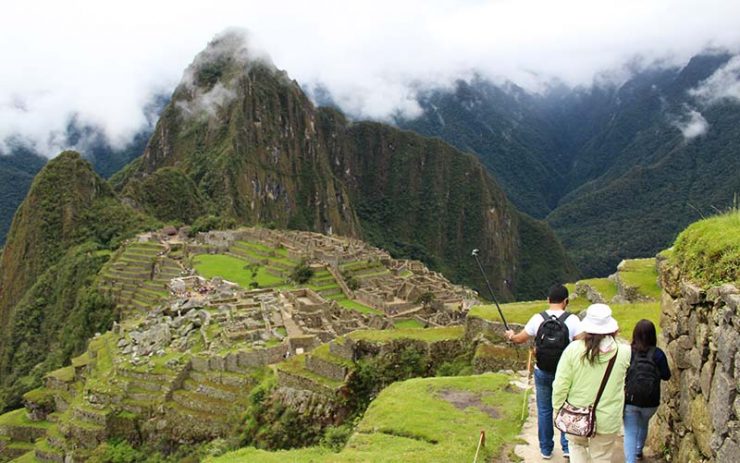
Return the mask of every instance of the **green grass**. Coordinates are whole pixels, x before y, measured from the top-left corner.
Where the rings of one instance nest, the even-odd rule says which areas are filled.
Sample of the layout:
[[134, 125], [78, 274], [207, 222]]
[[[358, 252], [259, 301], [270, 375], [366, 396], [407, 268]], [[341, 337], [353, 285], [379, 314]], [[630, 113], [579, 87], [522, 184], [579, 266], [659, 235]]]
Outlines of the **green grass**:
[[[526, 301], [502, 304], [501, 309], [508, 322], [514, 323], [525, 324], [531, 316], [548, 309], [548, 303], [544, 300], [538, 300], [536, 301]], [[469, 315], [487, 320], [496, 321], [501, 321], [498, 311], [494, 304], [474, 306], [470, 311]], [[568, 307], [569, 311], [577, 314], [586, 308], [591, 303], [583, 297], [572, 298]]]
[[618, 322], [620, 328], [619, 335], [624, 338], [631, 341], [632, 333], [637, 322], [642, 319], [647, 319], [651, 321], [655, 324], [658, 336], [660, 333], [660, 320], [661, 310], [659, 302], [648, 302], [644, 303], [620, 304], [610, 304], [613, 316]]
[[679, 235], [676, 241], [670, 258], [672, 262], [680, 268], [682, 275], [701, 285], [717, 285], [730, 282], [740, 287], [740, 210], [735, 210], [725, 214], [699, 221], [691, 225]]
[[619, 276], [622, 282], [628, 286], [636, 287], [639, 293], [654, 300], [659, 300], [661, 296], [661, 289], [658, 285], [657, 281], [658, 277], [655, 258], [647, 258], [643, 259], [636, 259], [626, 260], [622, 268], [619, 272]]
[[407, 320], [401, 320], [393, 322], [396, 329], [417, 328], [423, 328], [424, 325], [419, 321], [415, 319], [411, 319]]
[[579, 283], [583, 283], [589, 285], [601, 294], [604, 299], [607, 303], [613, 299], [617, 294], [617, 288], [615, 284], [607, 278], [593, 278], [579, 281]]
[[22, 408], [0, 415], [0, 426], [23, 426], [39, 428], [47, 428], [52, 425], [47, 421], [31, 421], [27, 416], [25, 408]]
[[53, 371], [47, 374], [59, 380], [65, 382], [70, 382], [74, 380], [74, 368], [71, 366], [62, 368]]
[[460, 326], [436, 328], [406, 328], [390, 330], [363, 330], [352, 332], [348, 336], [354, 340], [362, 340], [382, 342], [400, 339], [411, 339], [429, 342], [457, 339], [461, 338], [464, 333], [464, 327]]
[[341, 298], [333, 299], [341, 306], [345, 308], [369, 315], [382, 315], [383, 312], [353, 300], [348, 299], [345, 297]]
[[11, 460], [11, 463], [35, 463], [38, 461], [35, 456], [35, 452], [34, 451], [30, 451], [13, 460]]
[[[344, 449], [336, 454], [317, 447], [289, 451], [271, 452], [248, 448], [206, 461], [214, 463], [232, 463], [248, 461], [305, 463], [310, 462], [410, 462], [453, 462], [473, 460], [481, 430], [486, 431], [487, 441], [477, 461], [491, 461], [500, 456], [506, 444], [514, 440], [520, 431], [521, 425], [520, 412], [525, 393], [508, 389], [509, 377], [501, 374], [485, 374], [476, 376], [457, 377], [418, 378], [393, 384], [384, 390], [370, 406]], [[471, 399], [467, 407], [456, 407], [441, 396], [449, 393], [464, 394]]]
[[[656, 325], [656, 329], [660, 332], [659, 326], [661, 311], [659, 302], [644, 302], [646, 303], [610, 304], [614, 318], [618, 321], [620, 328], [620, 335], [630, 341], [635, 324], [643, 318], [650, 320]], [[530, 317], [546, 309], [547, 305], [545, 301], [529, 301], [505, 304], [501, 306], [507, 320], [512, 323], [526, 324]], [[469, 316], [479, 317], [487, 320], [500, 321], [495, 305], [474, 306], [470, 311]], [[589, 305], [588, 301], [583, 298], [578, 298], [569, 305], [569, 311], [577, 314]]]
[[251, 270], [244, 269], [251, 264], [244, 260], [230, 256], [215, 254], [202, 254], [195, 257], [193, 265], [197, 272], [205, 278], [212, 278], [218, 276], [230, 281], [238, 284], [244, 288], [249, 288], [252, 282], [256, 282], [261, 287], [271, 287], [285, 283], [284, 280], [268, 273], [265, 267], [260, 266], [254, 279]]

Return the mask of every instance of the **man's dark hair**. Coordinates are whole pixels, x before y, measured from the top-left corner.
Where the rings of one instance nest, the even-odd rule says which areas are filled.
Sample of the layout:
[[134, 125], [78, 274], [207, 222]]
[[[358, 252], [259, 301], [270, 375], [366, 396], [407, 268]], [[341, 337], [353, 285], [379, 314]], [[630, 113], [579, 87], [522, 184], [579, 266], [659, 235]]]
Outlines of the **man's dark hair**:
[[568, 289], [564, 286], [560, 284], [556, 284], [551, 287], [549, 291], [548, 297], [549, 303], [560, 303], [569, 297]]

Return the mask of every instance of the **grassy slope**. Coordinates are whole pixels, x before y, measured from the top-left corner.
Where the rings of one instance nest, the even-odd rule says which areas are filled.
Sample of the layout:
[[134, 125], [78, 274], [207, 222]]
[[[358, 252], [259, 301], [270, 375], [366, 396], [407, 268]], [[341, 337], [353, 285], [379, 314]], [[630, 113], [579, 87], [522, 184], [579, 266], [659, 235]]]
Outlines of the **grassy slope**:
[[[488, 461], [501, 453], [505, 444], [513, 441], [521, 428], [520, 414], [523, 392], [508, 391], [509, 376], [497, 374], [486, 374], [477, 376], [459, 377], [417, 378], [391, 385], [383, 391], [367, 410], [355, 433], [341, 452], [333, 453], [321, 448], [313, 448], [276, 452], [268, 452], [251, 448], [243, 449], [208, 461], [215, 463], [226, 463], [250, 461], [271, 462], [393, 462], [472, 461], [477, 446], [480, 430], [486, 430], [487, 440], [478, 461]], [[452, 392], [463, 392], [473, 399], [468, 407], [461, 410], [440, 396]]]
[[207, 278], [219, 276], [229, 281], [236, 283], [245, 288], [249, 288], [252, 282], [257, 282], [260, 287], [266, 287], [275, 286], [285, 283], [282, 279], [268, 273], [265, 267], [260, 266], [258, 270], [255, 278], [252, 278], [252, 271], [245, 268], [251, 264], [245, 260], [225, 255], [209, 255], [198, 255], [194, 261], [194, 267], [198, 273]]
[[633, 259], [625, 261], [624, 265], [619, 271], [619, 276], [622, 282], [628, 286], [636, 287], [641, 294], [655, 300], [659, 300], [661, 295], [661, 290], [657, 283], [658, 276], [656, 264], [654, 258], [648, 258], [644, 259]]
[[740, 211], [735, 211], [694, 223], [677, 237], [671, 259], [681, 270], [682, 274], [697, 283], [704, 285], [715, 285], [728, 282], [740, 286]]

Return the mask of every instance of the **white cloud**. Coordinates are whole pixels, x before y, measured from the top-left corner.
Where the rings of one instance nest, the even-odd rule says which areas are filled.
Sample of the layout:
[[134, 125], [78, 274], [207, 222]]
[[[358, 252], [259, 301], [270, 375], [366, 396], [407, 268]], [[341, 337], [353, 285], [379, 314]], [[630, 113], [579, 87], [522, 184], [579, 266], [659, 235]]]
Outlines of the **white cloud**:
[[10, 0], [0, 16], [0, 56], [4, 57], [0, 79], [0, 140], [14, 133], [33, 140], [50, 156], [63, 147], [48, 135], [62, 131], [71, 115], [101, 127], [113, 142], [122, 143], [147, 122], [143, 107], [153, 94], [172, 91], [193, 58], [215, 34], [231, 26], [250, 29], [255, 47], [268, 51], [277, 65], [303, 84], [323, 83], [345, 110], [363, 117], [384, 118], [397, 111], [413, 114], [419, 110], [413, 99], [415, 89], [448, 84], [476, 72], [499, 81], [508, 79], [532, 89], [553, 77], [571, 85], [589, 84], [600, 71], [617, 68], [640, 53], [648, 64], [656, 59], [679, 64], [708, 46], [737, 48], [740, 43], [740, 2], [729, 0], [496, 0], [414, 0], [300, 1], [215, 0], [211, 2], [180, 0], [109, 2], [92, 1]]
[[687, 113], [680, 119], [675, 121], [674, 124], [682, 133], [685, 139], [689, 141], [706, 133], [710, 127], [709, 124], [700, 112], [691, 108], [687, 108]]
[[689, 93], [706, 104], [712, 104], [724, 100], [731, 100], [740, 101], [740, 56], [735, 56], [729, 60], [726, 64], [713, 73], [711, 76], [702, 82], [694, 89]]

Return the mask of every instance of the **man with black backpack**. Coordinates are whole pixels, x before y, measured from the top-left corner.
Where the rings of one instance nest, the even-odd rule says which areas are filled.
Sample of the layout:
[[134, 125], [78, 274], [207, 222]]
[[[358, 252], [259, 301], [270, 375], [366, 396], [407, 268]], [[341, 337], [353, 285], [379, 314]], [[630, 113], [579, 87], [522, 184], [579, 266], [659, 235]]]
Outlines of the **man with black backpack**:
[[[548, 298], [549, 308], [542, 312], [531, 317], [523, 330], [515, 334], [511, 329], [505, 332], [506, 338], [516, 344], [522, 344], [534, 337], [536, 365], [534, 371], [538, 417], [538, 435], [541, 455], [543, 459], [551, 459], [554, 448], [554, 439], [552, 396], [552, 387], [558, 362], [562, 353], [567, 346], [580, 332], [580, 321], [578, 317], [566, 311], [569, 293], [566, 287], [558, 284], [550, 288]], [[563, 433], [561, 433], [561, 445], [564, 457], [569, 458], [568, 443]]]

